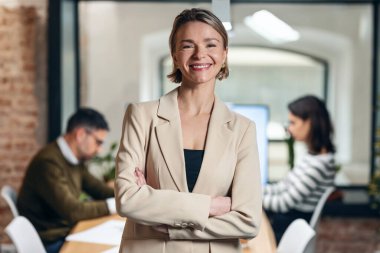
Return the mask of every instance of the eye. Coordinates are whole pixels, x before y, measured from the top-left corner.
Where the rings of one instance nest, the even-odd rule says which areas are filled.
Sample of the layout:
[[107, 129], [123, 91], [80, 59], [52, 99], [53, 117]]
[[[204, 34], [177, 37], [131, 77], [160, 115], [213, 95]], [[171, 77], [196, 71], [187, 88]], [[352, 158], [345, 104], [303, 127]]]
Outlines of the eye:
[[188, 44], [184, 44], [186, 45], [182, 45], [181, 49], [186, 49], [193, 48], [193, 46]]
[[216, 47], [216, 44], [211, 43], [206, 45], [208, 46], [206, 47], [210, 47], [208, 48], [212, 47]]

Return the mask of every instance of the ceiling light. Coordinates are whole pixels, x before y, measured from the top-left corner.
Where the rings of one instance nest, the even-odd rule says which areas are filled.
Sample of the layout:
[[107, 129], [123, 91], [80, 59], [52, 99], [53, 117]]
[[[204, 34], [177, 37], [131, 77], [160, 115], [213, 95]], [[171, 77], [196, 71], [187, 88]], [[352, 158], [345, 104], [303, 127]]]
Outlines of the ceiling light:
[[253, 30], [260, 35], [273, 43], [278, 44], [294, 41], [298, 40], [300, 37], [299, 33], [283, 21], [268, 11], [262, 10], [255, 13], [251, 16], [248, 16], [244, 19], [244, 23]]
[[232, 26], [231, 22], [222, 22], [224, 27], [226, 30], [227, 31], [231, 31], [232, 30]]

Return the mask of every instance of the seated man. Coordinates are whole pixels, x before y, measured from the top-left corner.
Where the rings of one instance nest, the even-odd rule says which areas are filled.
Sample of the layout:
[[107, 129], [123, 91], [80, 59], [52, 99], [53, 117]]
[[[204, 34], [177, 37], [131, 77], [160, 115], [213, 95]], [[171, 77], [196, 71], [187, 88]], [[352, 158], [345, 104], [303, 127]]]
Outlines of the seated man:
[[[116, 212], [113, 189], [90, 174], [87, 169], [85, 162], [95, 156], [99, 151], [109, 129], [107, 123], [102, 115], [93, 109], [82, 108], [69, 118], [66, 133], [55, 141], [47, 145], [35, 155], [27, 169], [17, 202], [19, 212], [33, 223], [43, 242], [48, 253], [53, 252], [58, 252], [71, 228], [80, 220], [89, 219], [107, 215]], [[84, 192], [91, 200], [83, 200]]]

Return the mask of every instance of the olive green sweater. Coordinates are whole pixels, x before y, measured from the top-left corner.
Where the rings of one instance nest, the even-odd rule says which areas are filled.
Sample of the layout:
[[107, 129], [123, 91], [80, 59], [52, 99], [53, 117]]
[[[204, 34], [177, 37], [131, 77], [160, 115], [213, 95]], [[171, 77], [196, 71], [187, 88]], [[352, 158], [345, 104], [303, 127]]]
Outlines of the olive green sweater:
[[[95, 218], [109, 214], [105, 199], [114, 196], [114, 191], [103, 183], [91, 175], [84, 164], [73, 165], [66, 160], [60, 150], [57, 141], [49, 144], [40, 151], [36, 155], [31, 162], [26, 172], [23, 183], [18, 196], [17, 205], [20, 215], [24, 216], [30, 220], [37, 230], [41, 238], [44, 243], [49, 243], [66, 237], [72, 227], [80, 220]], [[82, 192], [85, 192], [92, 197], [92, 201], [84, 201], [79, 199]]]

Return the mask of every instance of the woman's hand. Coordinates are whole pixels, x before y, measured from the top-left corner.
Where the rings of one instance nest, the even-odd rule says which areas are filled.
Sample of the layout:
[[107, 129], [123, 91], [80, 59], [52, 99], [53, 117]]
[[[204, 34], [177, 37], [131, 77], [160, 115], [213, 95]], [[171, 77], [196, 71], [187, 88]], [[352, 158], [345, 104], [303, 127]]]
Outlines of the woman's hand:
[[140, 187], [147, 184], [145, 178], [144, 174], [143, 173], [140, 169], [136, 167], [135, 170], [135, 177], [137, 185]]
[[230, 197], [226, 197], [219, 196], [215, 197], [212, 197], [211, 202], [209, 214], [209, 216], [217, 216], [222, 215], [229, 212], [231, 209], [231, 199]]

